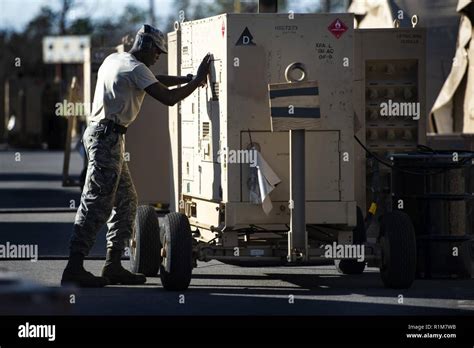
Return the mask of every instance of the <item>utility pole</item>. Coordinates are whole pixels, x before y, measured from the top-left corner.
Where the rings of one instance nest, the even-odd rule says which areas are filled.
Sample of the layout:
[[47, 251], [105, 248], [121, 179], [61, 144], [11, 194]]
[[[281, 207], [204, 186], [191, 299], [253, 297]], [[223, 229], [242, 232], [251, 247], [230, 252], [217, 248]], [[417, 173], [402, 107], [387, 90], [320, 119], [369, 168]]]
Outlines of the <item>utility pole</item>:
[[326, 13], [330, 13], [331, 11], [331, 0], [327, 0], [325, 1], [325, 5], [324, 12]]
[[241, 0], [234, 0], [234, 13], [241, 13]]
[[154, 8], [155, 10], [154, 1], [155, 0], [149, 0], [149, 11], [150, 21], [150, 25], [154, 26], [156, 25], [155, 20], [155, 13]]
[[62, 6], [60, 14], [59, 23], [59, 34], [61, 35], [65, 35], [66, 31], [66, 26], [67, 16], [69, 12], [74, 5], [74, 0], [63, 0], [62, 2]]
[[278, 1], [276, 0], [259, 0], [258, 9], [258, 13], [277, 13], [278, 11]]

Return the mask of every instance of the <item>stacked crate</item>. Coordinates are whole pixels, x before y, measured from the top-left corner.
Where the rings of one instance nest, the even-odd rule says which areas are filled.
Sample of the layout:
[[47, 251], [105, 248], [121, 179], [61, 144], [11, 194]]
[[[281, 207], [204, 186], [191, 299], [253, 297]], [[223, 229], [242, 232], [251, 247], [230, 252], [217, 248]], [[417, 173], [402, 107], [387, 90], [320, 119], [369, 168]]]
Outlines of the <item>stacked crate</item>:
[[[424, 29], [410, 28], [397, 28], [393, 29], [360, 29], [355, 31], [355, 75], [354, 104], [356, 116], [355, 123], [356, 135], [366, 147], [380, 158], [387, 160], [391, 153], [415, 150], [418, 144], [426, 143], [426, 92], [425, 49], [426, 45]], [[379, 211], [385, 211], [390, 205], [390, 168], [378, 164], [372, 159], [367, 159], [367, 153], [360, 145], [356, 145], [356, 181], [367, 183], [356, 188], [356, 197], [359, 207], [368, 209], [378, 196]], [[390, 115], [391, 111], [396, 111], [395, 102], [400, 113], [411, 112], [409, 116], [398, 116]], [[410, 107], [418, 107], [419, 120], [415, 115], [414, 110]], [[374, 194], [378, 186], [380, 190], [378, 194]]]

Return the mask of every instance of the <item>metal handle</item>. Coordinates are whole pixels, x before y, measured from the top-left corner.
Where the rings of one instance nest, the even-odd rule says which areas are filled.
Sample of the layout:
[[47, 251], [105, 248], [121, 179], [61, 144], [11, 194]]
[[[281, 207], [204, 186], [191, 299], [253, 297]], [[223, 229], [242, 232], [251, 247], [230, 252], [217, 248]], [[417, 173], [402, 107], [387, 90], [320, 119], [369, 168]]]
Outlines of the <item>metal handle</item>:
[[[285, 78], [287, 82], [300, 82], [305, 80], [306, 78], [306, 69], [303, 63], [298, 62], [294, 62], [287, 66], [287, 67], [285, 71]], [[298, 70], [302, 72], [302, 74], [300, 78], [293, 79], [290, 74], [296, 70]]]

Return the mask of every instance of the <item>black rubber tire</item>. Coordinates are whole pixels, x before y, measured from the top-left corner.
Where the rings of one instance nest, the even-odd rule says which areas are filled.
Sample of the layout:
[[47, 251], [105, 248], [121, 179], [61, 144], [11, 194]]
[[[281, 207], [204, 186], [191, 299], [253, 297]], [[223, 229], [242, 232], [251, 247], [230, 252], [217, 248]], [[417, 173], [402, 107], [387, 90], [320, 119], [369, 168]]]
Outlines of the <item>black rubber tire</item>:
[[[358, 274], [362, 274], [365, 269], [366, 265], [365, 261], [361, 262], [351, 259], [345, 259], [341, 260], [335, 260], [334, 263], [339, 273], [351, 275]], [[366, 233], [363, 214], [361, 209], [357, 206], [357, 224], [353, 231], [353, 244], [364, 244], [366, 241]]]
[[161, 242], [166, 254], [160, 266], [160, 276], [163, 287], [167, 290], [176, 291], [186, 290], [189, 286], [191, 279], [193, 266], [192, 243], [193, 239], [188, 219], [185, 214], [173, 212], [166, 215], [163, 221], [162, 239]]
[[410, 288], [415, 279], [416, 269], [416, 259], [417, 255], [416, 248], [416, 237], [414, 228], [410, 218], [406, 213], [397, 210], [384, 214], [382, 217], [380, 229], [380, 241], [382, 248], [382, 260], [380, 268], [381, 277], [385, 287], [397, 289], [403, 289]]
[[137, 211], [135, 225], [135, 248], [131, 243], [130, 250], [130, 267], [132, 272], [137, 273], [141, 273], [149, 277], [157, 276], [161, 260], [161, 245], [159, 236], [160, 234], [160, 229], [157, 215], [153, 207], [149, 206], [138, 206]]

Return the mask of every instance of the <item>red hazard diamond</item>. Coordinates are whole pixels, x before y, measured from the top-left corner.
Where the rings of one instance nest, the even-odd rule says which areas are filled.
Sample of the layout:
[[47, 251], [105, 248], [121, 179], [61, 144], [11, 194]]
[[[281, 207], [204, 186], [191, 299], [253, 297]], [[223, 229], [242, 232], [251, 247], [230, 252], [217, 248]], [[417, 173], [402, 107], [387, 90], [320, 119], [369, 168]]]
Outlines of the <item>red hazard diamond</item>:
[[348, 28], [338, 17], [334, 22], [329, 25], [328, 29], [338, 40], [348, 29]]

